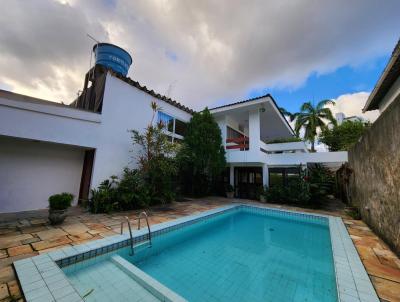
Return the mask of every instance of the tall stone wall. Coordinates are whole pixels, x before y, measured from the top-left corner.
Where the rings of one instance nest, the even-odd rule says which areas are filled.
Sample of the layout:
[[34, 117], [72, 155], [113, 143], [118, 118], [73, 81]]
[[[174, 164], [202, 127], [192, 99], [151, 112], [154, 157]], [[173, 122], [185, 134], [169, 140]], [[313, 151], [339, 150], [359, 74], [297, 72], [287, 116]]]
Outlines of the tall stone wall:
[[362, 218], [381, 238], [385, 240], [398, 255], [400, 255], [400, 100], [398, 99], [386, 109], [368, 131], [363, 136], [359, 142], [349, 151], [349, 165], [352, 170], [352, 176], [350, 182], [350, 189], [351, 203], [359, 207]]

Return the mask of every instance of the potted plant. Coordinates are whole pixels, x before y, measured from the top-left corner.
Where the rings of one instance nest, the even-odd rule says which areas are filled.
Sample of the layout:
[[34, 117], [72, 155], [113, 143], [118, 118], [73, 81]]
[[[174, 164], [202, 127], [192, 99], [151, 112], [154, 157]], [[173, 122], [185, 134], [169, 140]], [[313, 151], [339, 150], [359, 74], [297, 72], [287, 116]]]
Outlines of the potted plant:
[[228, 184], [226, 187], [226, 194], [227, 198], [234, 198], [234, 187], [232, 185]]
[[63, 192], [65, 193], [57, 194], [53, 195], [49, 197], [48, 202], [49, 200], [49, 220], [52, 225], [58, 224], [62, 223], [65, 219], [67, 215], [66, 211], [71, 205], [72, 201], [74, 197], [73, 194], [67, 193]]

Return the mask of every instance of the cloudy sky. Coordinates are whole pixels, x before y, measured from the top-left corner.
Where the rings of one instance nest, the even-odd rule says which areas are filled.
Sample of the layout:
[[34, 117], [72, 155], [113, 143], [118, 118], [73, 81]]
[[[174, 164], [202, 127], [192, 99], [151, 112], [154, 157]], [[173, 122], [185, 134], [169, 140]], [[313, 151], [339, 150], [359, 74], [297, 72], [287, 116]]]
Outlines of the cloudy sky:
[[254, 1], [221, 0], [217, 1], [177, 1], [57, 0], [33, 0], [27, 1], [3, 0], [0, 21], [0, 88], [59, 102], [70, 103], [82, 87], [84, 76], [89, 67], [90, 53], [93, 42], [86, 37], [87, 32], [102, 42], [110, 42], [125, 48], [133, 56], [133, 64], [129, 73], [130, 77], [162, 94], [168, 94], [175, 99], [195, 109], [237, 101], [270, 92], [280, 105], [295, 112], [303, 101], [331, 98], [339, 101], [336, 110], [343, 111], [348, 115], [359, 114], [365, 101], [382, 71], [400, 35], [400, 1], [337, 0], [333, 1], [306, 0]]

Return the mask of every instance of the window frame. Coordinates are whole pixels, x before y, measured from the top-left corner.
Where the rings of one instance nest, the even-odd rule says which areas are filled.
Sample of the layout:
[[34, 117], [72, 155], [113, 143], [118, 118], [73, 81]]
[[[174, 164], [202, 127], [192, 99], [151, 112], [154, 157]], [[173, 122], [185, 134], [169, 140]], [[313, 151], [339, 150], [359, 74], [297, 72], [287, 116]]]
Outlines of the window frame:
[[176, 117], [174, 115], [167, 112], [163, 110], [158, 110], [157, 113], [157, 124], [159, 121], [159, 113], [161, 113], [167, 115], [172, 118], [173, 123], [172, 132], [168, 130], [168, 125], [165, 126], [163, 130], [165, 133], [166, 134], [172, 137], [172, 141], [173, 143], [175, 142], [175, 138], [178, 140], [182, 140], [185, 138], [182, 135], [175, 133], [176, 127], [176, 120], [180, 120], [178, 121], [185, 123], [187, 126], [188, 122], [184, 121], [183, 120]]

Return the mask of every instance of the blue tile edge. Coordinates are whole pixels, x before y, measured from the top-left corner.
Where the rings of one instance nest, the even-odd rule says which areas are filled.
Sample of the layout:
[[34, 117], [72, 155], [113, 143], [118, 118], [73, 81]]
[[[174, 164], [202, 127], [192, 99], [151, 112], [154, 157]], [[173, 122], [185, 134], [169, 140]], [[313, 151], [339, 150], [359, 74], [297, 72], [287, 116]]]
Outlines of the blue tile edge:
[[[300, 217], [313, 221], [328, 221], [329, 225], [336, 277], [338, 296], [338, 301], [343, 302], [351, 301], [374, 302], [379, 300], [351, 239], [341, 218], [326, 215], [279, 209], [265, 206], [260, 206], [237, 203], [180, 218], [152, 226], [151, 230], [152, 238], [191, 224], [228, 212], [238, 210], [256, 210], [262, 213], [270, 213]], [[61, 268], [95, 257], [112, 252], [129, 245], [131, 241], [127, 233], [104, 238], [84, 244], [68, 247], [41, 255], [13, 262], [18, 278], [27, 301], [58, 301], [48, 286], [42, 272], [44, 268], [40, 269], [41, 257], [45, 256], [58, 267], [59, 272], [64, 278], [59, 277], [61, 281], [66, 281], [73, 290], [71, 302], [83, 300], [69, 282]], [[30, 261], [35, 264], [36, 271], [45, 285], [34, 289], [23, 275], [30, 276], [28, 267], [32, 269], [31, 265], [26, 266]], [[147, 230], [143, 228], [133, 234], [134, 245], [148, 240]], [[27, 294], [34, 290], [38, 291], [31, 300], [27, 298]], [[39, 293], [42, 300], [35, 300]], [[81, 300], [72, 300], [76, 297]], [[47, 296], [50, 300], [44, 300]], [[33, 296], [29, 293], [28, 298]], [[38, 261], [39, 267], [36, 266]]]

